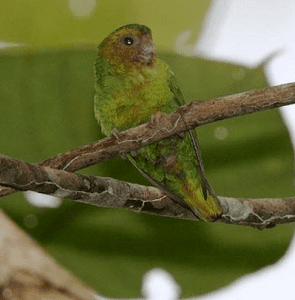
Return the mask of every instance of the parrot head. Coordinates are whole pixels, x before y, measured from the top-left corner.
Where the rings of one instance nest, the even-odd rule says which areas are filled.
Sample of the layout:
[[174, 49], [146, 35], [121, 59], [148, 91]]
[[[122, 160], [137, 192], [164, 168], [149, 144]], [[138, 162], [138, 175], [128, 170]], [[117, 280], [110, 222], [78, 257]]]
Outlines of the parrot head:
[[151, 66], [156, 53], [155, 45], [153, 43], [151, 30], [147, 27], [143, 25], [135, 24], [129, 24], [119, 28], [116, 30], [102, 41], [98, 48], [98, 55], [103, 58], [107, 60], [110, 65], [115, 65], [126, 64], [142, 66], [142, 65]]

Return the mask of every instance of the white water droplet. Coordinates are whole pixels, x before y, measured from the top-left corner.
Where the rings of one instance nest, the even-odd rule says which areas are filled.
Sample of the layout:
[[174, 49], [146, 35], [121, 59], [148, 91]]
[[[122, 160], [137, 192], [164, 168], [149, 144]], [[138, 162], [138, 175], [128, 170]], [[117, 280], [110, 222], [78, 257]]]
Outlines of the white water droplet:
[[216, 128], [214, 132], [214, 137], [217, 139], [222, 140], [228, 137], [228, 131], [226, 127], [220, 126]]
[[24, 217], [24, 225], [28, 228], [33, 228], [37, 226], [38, 222], [38, 218], [34, 215], [30, 214], [32, 215], [28, 215]]
[[69, 0], [69, 7], [74, 16], [78, 18], [86, 18], [90, 17], [93, 12], [94, 12], [96, 4], [96, 0]]

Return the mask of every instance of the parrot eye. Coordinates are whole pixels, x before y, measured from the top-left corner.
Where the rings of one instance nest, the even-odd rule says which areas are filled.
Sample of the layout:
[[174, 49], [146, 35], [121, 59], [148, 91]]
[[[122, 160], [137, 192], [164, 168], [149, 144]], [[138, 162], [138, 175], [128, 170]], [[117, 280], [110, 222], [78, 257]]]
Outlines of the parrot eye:
[[130, 46], [134, 43], [134, 38], [130, 36], [127, 36], [123, 37], [122, 41], [125, 45]]

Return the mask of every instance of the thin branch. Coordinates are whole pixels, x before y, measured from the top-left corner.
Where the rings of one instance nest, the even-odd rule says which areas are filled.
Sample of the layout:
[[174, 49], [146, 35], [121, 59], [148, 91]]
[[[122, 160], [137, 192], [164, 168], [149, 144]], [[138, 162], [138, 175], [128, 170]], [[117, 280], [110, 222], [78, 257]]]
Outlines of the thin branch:
[[139, 211], [143, 211], [171, 217], [196, 219], [191, 211], [170, 200], [162, 191], [154, 187], [144, 186], [137, 184], [129, 183], [106, 177], [97, 177], [85, 175], [79, 175], [69, 172], [31, 164], [15, 159], [0, 155], [0, 185], [13, 188], [19, 191], [33, 191], [63, 198], [69, 198], [73, 200], [93, 205], [100, 206], [123, 208]]
[[[171, 200], [160, 190], [154, 187], [149, 187], [120, 181], [110, 178], [88, 176], [86, 175], [77, 175], [73, 173], [27, 163], [0, 155], [0, 184], [4, 186], [11, 187], [18, 190], [25, 191], [29, 190], [59, 197], [67, 197], [80, 202], [100, 206], [121, 208], [144, 212], [164, 216], [186, 219], [197, 220], [191, 211], [181, 206], [177, 203]], [[225, 197], [219, 197], [223, 212], [221, 218], [216, 221], [225, 223], [249, 226], [259, 228], [264, 228], [271, 227], [279, 223], [287, 223], [295, 221], [295, 198], [269, 199], [270, 198], [256, 199], [240, 199]]]
[[[295, 103], [295, 83], [288, 84], [267, 88], [260, 90], [251, 91], [202, 102], [194, 101], [183, 106], [173, 113], [168, 115], [162, 114], [156, 118], [152, 117], [150, 122], [141, 125], [123, 132], [117, 133], [117, 137], [113, 136], [105, 138], [94, 143], [77, 148], [68, 152], [46, 160], [40, 163], [41, 166], [47, 166], [56, 169], [66, 170], [72, 172], [98, 163], [104, 160], [110, 159], [118, 155], [135, 150], [168, 137], [188, 130], [187, 126], [191, 128], [220, 120], [239, 116]], [[0, 197], [16, 192], [13, 188], [0, 187]], [[179, 122], [181, 114], [185, 122]]]

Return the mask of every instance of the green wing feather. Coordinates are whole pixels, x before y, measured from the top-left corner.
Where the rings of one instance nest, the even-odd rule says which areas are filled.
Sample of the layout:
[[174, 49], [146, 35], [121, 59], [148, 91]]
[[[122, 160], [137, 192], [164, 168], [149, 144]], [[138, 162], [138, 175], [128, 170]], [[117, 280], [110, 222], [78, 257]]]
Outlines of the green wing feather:
[[[189, 134], [190, 134], [193, 147], [195, 151], [197, 166], [199, 170], [201, 178], [204, 197], [206, 200], [208, 192], [218, 201], [218, 199], [215, 195], [213, 190], [208, 181], [206, 176], [203, 164], [201, 157], [201, 153], [197, 137], [196, 129], [192, 130], [189, 130]], [[174, 73], [170, 70], [169, 71], [169, 87], [171, 91], [174, 96], [174, 101], [176, 102], [179, 107], [185, 104], [184, 98], [182, 93], [176, 80]]]
[[[182, 206], [189, 209], [202, 220], [211, 220], [217, 218], [221, 211], [219, 205], [218, 199], [215, 195], [206, 177], [203, 166], [196, 136], [195, 130], [190, 130], [181, 137], [178, 135], [172, 137], [158, 142], [140, 149], [135, 157], [128, 155], [129, 159], [132, 163], [141, 173], [145, 177], [154, 185], [161, 189], [173, 200]], [[168, 69], [168, 78], [167, 85], [171, 92], [171, 98], [169, 101], [175, 104], [170, 106], [179, 107], [185, 103], [183, 96], [174, 76], [173, 72]], [[166, 112], [170, 114], [173, 110]]]

